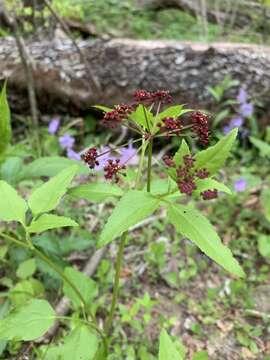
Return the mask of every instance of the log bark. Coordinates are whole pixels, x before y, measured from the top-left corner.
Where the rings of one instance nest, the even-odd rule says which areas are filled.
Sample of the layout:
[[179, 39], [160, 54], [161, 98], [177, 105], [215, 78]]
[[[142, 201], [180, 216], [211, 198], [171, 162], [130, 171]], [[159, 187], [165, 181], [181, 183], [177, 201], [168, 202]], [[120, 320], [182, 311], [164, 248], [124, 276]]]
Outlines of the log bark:
[[[166, 89], [170, 90], [177, 102], [186, 103], [190, 106], [208, 106], [213, 101], [206, 88], [222, 81], [225, 75], [229, 74], [234, 78], [239, 80], [252, 97], [258, 97], [262, 100], [270, 101], [270, 48], [251, 45], [227, 44], [215, 44], [207, 45], [169, 41], [140, 41], [124, 39], [82, 41], [78, 43], [101, 86], [102, 91], [98, 94], [93, 91], [87, 79], [87, 70], [80, 60], [80, 56], [69, 39], [54, 39], [56, 40], [29, 43], [27, 47], [35, 64], [34, 76], [39, 108], [45, 113], [68, 112], [76, 114], [89, 111], [90, 106], [96, 103], [110, 105], [130, 101], [133, 93], [136, 89], [144, 88], [149, 90]], [[8, 84], [10, 101], [14, 111], [28, 113], [29, 109], [27, 95], [26, 77], [17, 52], [14, 38], [1, 38], [0, 43], [0, 80], [9, 79]]]

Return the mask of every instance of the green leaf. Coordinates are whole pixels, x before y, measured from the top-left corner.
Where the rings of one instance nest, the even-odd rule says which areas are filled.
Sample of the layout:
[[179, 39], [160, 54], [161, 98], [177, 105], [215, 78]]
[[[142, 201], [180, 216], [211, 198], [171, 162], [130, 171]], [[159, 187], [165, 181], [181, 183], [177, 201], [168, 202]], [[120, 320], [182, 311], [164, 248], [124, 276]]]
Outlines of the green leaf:
[[184, 114], [188, 112], [193, 111], [192, 109], [183, 109], [184, 105], [175, 105], [177, 106], [172, 106], [168, 108], [162, 112], [160, 112], [156, 118], [157, 122], [159, 122], [160, 121], [166, 117], [171, 117], [175, 118], [179, 117]]
[[259, 149], [261, 156], [266, 157], [270, 156], [270, 145], [267, 143], [261, 140], [251, 136], [249, 138], [252, 144]]
[[0, 220], [7, 221], [16, 221], [21, 222], [23, 225], [25, 221], [25, 214], [27, 210], [27, 205], [23, 198], [20, 197], [14, 188], [4, 181], [0, 181]]
[[5, 83], [2, 89], [0, 96], [0, 154], [5, 151], [10, 141], [11, 137], [10, 113], [10, 111], [7, 99], [6, 92], [6, 83]]
[[9, 313], [8, 316], [1, 320], [0, 321], [0, 339], [11, 340], [20, 340], [29, 341], [34, 340], [42, 336], [53, 324], [55, 319], [55, 315], [54, 311], [48, 302], [44, 300], [32, 300], [28, 304], [18, 308]]
[[[81, 272], [80, 272], [76, 270], [71, 267], [67, 267], [64, 272], [67, 277], [74, 283], [80, 292], [85, 301], [85, 302], [89, 304], [97, 295], [98, 290], [96, 282], [91, 279]], [[75, 292], [70, 286], [67, 282], [64, 282], [63, 291], [66, 296], [71, 300], [73, 304], [76, 308], [81, 306], [81, 301], [77, 294]]]
[[20, 173], [22, 169], [23, 161], [21, 158], [17, 157], [9, 157], [11, 158], [7, 158], [6, 161], [2, 164], [1, 169], [1, 175], [2, 179], [11, 184], [15, 184], [20, 175]]
[[31, 276], [35, 273], [36, 269], [36, 264], [35, 259], [28, 259], [20, 264], [16, 272], [16, 274], [19, 278], [24, 279], [25, 279]]
[[122, 197], [116, 206], [113, 212], [109, 218], [101, 234], [98, 244], [99, 247], [103, 246], [107, 244], [127, 230], [132, 226], [138, 223], [144, 219], [149, 216], [156, 210], [158, 206], [160, 201], [147, 192], [134, 190], [130, 190]]
[[94, 359], [97, 351], [98, 345], [98, 339], [96, 335], [90, 330], [88, 326], [84, 325], [80, 325], [73, 329], [71, 333], [64, 339], [64, 344], [61, 351], [63, 360], [90, 360]]
[[57, 175], [41, 186], [32, 193], [28, 201], [29, 206], [33, 214], [35, 215], [53, 210], [57, 206], [61, 199], [64, 194], [66, 193], [67, 189], [77, 172], [78, 168], [77, 166], [72, 166], [63, 170]]
[[29, 226], [28, 229], [29, 233], [40, 233], [47, 230], [57, 228], [73, 226], [78, 226], [78, 224], [73, 220], [67, 217], [59, 216], [51, 214], [42, 214], [37, 220], [33, 220]]
[[228, 117], [230, 113], [229, 109], [223, 109], [225, 110], [221, 110], [215, 117], [213, 121], [213, 125], [212, 125], [214, 128], [218, 126], [222, 120], [223, 120], [227, 117]]
[[263, 207], [264, 213], [267, 220], [270, 221], [270, 189], [266, 189], [262, 191], [260, 199], [262, 207]]
[[260, 254], [264, 257], [270, 257], [270, 236], [264, 235], [260, 235], [258, 241], [258, 249]]
[[228, 194], [232, 194], [231, 190], [225, 185], [211, 178], [206, 178], [208, 179], [197, 179], [195, 182], [197, 187], [195, 191], [196, 194], [199, 194], [204, 191], [211, 189], [215, 189], [221, 192], [227, 193]]
[[145, 128], [149, 127], [147, 125], [146, 117], [147, 118], [150, 129], [153, 123], [153, 115], [147, 108], [140, 104], [136, 109], [136, 110], [129, 115], [129, 118], [135, 122], [136, 123], [143, 126]]
[[189, 147], [185, 140], [183, 139], [180, 146], [178, 150], [175, 154], [173, 158], [177, 166], [178, 167], [183, 165], [183, 157], [186, 155], [191, 155]]
[[77, 161], [73, 160], [63, 157], [56, 156], [54, 157], [44, 157], [37, 159], [25, 166], [19, 175], [19, 180], [26, 179], [30, 179], [39, 177], [43, 176], [50, 177], [57, 175], [61, 171], [73, 165], [80, 167], [78, 173], [87, 174], [89, 173], [89, 169], [85, 166], [81, 164]]
[[[188, 145], [184, 139], [181, 142], [181, 144], [178, 150], [175, 154], [173, 158], [174, 161], [176, 165], [176, 167], [182, 166], [183, 164], [183, 157], [186, 155], [191, 155], [191, 153]], [[167, 172], [171, 178], [172, 178], [175, 182], [177, 177], [176, 170], [175, 168], [169, 168], [167, 171]]]
[[[96, 355], [98, 346], [98, 339], [96, 335], [90, 330], [88, 326], [84, 325], [77, 325], [71, 332], [71, 333], [64, 337], [64, 344], [59, 346], [42, 347], [43, 355], [42, 359], [47, 360], [87, 360], [98, 359]], [[99, 359], [105, 360], [105, 356]]]
[[206, 351], [200, 351], [196, 353], [195, 353], [192, 358], [192, 360], [209, 360], [209, 359], [208, 355]]
[[115, 185], [107, 183], [92, 183], [90, 184], [86, 184], [75, 187], [69, 190], [68, 194], [69, 193], [72, 197], [85, 199], [94, 202], [102, 202], [108, 198], [115, 197], [120, 197], [124, 194], [121, 188]]
[[170, 337], [164, 329], [163, 329], [160, 334], [159, 351], [158, 360], [184, 360], [184, 356], [181, 355], [178, 351], [176, 347]]
[[238, 130], [239, 129], [235, 128], [226, 136], [220, 140], [217, 144], [202, 151], [196, 154], [195, 159], [195, 168], [198, 169], [206, 168], [211, 175], [217, 172], [224, 164], [230, 153], [233, 144], [236, 138]]
[[95, 106], [91, 106], [97, 109], [101, 110], [106, 113], [112, 111], [113, 109], [114, 108], [110, 108], [105, 106], [97, 105], [93, 105]]
[[9, 297], [11, 301], [14, 306], [22, 305], [28, 302], [30, 299], [35, 298], [43, 297], [44, 295], [44, 288], [41, 282], [35, 279], [31, 278], [27, 280], [23, 280], [17, 283], [16, 284], [9, 292]]
[[193, 242], [208, 256], [230, 272], [240, 277], [244, 277], [245, 276], [244, 272], [238, 262], [233, 257], [230, 249], [223, 245], [218, 235], [206, 217], [205, 217], [196, 210], [188, 206], [182, 205], [175, 205], [171, 204], [168, 208], [168, 215], [169, 219], [179, 232]]

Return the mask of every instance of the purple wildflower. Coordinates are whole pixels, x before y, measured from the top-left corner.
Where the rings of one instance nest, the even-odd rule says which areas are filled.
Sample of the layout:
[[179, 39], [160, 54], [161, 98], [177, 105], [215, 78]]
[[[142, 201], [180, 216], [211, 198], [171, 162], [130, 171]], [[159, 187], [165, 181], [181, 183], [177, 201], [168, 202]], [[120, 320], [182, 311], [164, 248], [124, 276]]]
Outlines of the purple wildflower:
[[237, 99], [237, 100], [240, 104], [244, 104], [247, 103], [248, 94], [247, 93], [245, 89], [244, 88], [240, 88], [239, 92], [236, 99]]
[[73, 147], [75, 140], [73, 136], [72, 138], [72, 136], [68, 134], [65, 134], [59, 138], [59, 142], [61, 147], [64, 149], [71, 149]]
[[240, 117], [236, 118], [235, 118], [230, 121], [230, 127], [233, 128], [242, 126], [244, 122], [244, 119]]
[[79, 161], [81, 160], [81, 156], [71, 148], [68, 148], [67, 150], [67, 154], [68, 158], [72, 159], [73, 160]]
[[54, 135], [58, 130], [60, 122], [60, 119], [58, 118], [53, 118], [50, 122], [48, 128], [48, 130], [49, 134]]
[[138, 158], [136, 149], [133, 147], [131, 141], [128, 146], [129, 147], [124, 147], [119, 149], [120, 153], [120, 164], [122, 165], [127, 163], [130, 165], [134, 165], [138, 164]]
[[253, 113], [253, 108], [254, 110], [253, 104], [249, 103], [243, 103], [240, 107], [240, 112], [242, 116], [247, 117], [251, 116]]
[[246, 179], [242, 178], [239, 179], [234, 182], [234, 190], [237, 192], [244, 192], [247, 186], [247, 182]]
[[230, 125], [227, 125], [223, 127], [223, 131], [224, 135], [227, 135], [232, 129]]

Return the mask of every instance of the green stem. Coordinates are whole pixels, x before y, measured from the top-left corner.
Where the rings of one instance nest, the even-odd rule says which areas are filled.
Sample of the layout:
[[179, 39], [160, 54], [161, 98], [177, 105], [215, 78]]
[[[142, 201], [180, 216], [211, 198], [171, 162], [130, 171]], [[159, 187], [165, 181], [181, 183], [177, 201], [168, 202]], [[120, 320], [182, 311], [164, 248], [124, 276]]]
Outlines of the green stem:
[[105, 325], [105, 335], [109, 335], [112, 324], [116, 306], [118, 298], [119, 292], [119, 287], [120, 277], [121, 267], [123, 259], [124, 249], [127, 236], [127, 232], [124, 232], [121, 237], [120, 243], [116, 260], [115, 271], [114, 283], [113, 290], [113, 296], [110, 310], [108, 318]]
[[[86, 319], [85, 307], [86, 308], [87, 306], [87, 302], [86, 304], [85, 300], [78, 289], [74, 284], [56, 264], [50, 260], [47, 256], [37, 249], [38, 248], [33, 247], [32, 250], [37, 256], [41, 259], [51, 268], [63, 279], [63, 281], [67, 283], [73, 290], [79, 298], [81, 302], [82, 312], [83, 310], [84, 319]], [[93, 322], [96, 323], [94, 316], [90, 313], [90, 316]]]
[[136, 189], [139, 189], [140, 185], [140, 181], [143, 168], [144, 159], [145, 155], [145, 153], [148, 143], [147, 143], [144, 138], [142, 141], [142, 148], [140, 158], [139, 166], [136, 179], [135, 186]]
[[152, 162], [152, 152], [153, 144], [153, 140], [152, 137], [149, 141], [148, 152], [148, 157], [147, 174], [147, 192], [150, 192], [151, 190], [151, 180]]

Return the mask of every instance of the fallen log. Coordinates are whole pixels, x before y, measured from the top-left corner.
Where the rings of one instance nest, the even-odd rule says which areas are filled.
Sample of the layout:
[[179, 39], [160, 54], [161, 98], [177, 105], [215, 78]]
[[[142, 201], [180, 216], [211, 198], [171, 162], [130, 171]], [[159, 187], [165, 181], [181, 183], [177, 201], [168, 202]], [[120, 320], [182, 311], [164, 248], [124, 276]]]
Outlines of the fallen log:
[[[142, 41], [123, 39], [78, 41], [78, 45], [83, 52], [88, 63], [101, 88], [99, 93], [93, 91], [88, 81], [86, 65], [80, 62], [80, 56], [69, 39], [58, 38], [52, 41], [32, 42], [27, 45], [28, 50], [35, 64], [34, 71], [35, 86], [40, 110], [47, 113], [68, 112], [76, 114], [89, 111], [90, 106], [96, 103], [110, 105], [131, 100], [132, 93], [137, 89], [143, 88], [148, 90], [165, 89], [170, 90], [176, 101], [198, 106], [208, 106], [213, 101], [206, 88], [222, 81], [225, 75], [230, 74], [234, 79], [238, 79], [252, 97], [270, 102], [270, 48], [253, 45], [225, 44], [206, 44], [184, 43], [172, 41]], [[9, 96], [13, 110], [20, 113], [29, 113], [26, 78], [13, 38], [1, 38], [0, 43], [0, 80], [8, 79]]]

